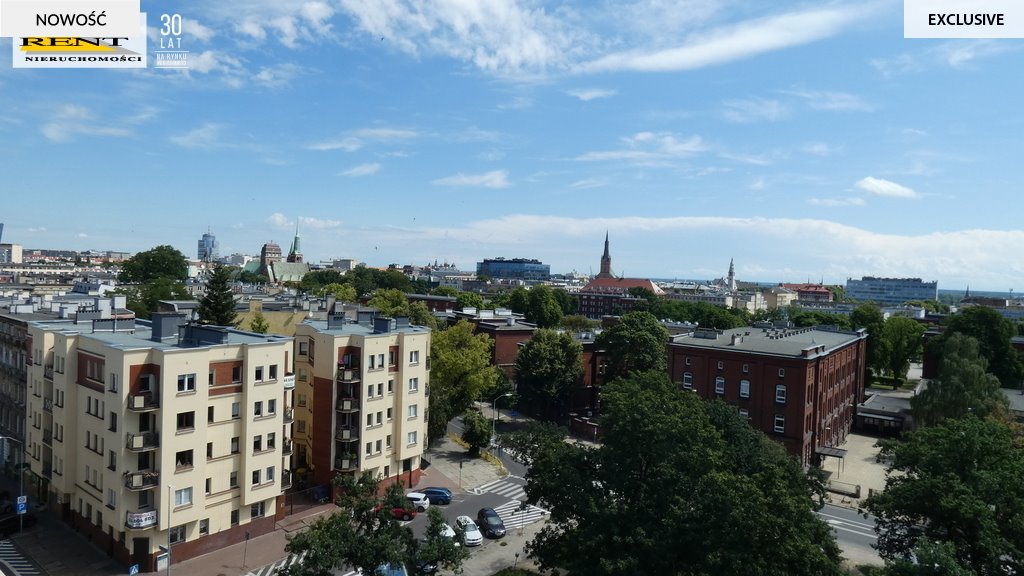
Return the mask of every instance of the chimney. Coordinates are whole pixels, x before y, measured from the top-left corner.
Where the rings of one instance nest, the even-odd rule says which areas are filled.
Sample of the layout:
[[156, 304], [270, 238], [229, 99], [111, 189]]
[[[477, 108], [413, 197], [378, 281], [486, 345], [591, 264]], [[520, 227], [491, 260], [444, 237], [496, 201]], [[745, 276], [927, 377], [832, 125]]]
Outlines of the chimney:
[[154, 312], [151, 318], [151, 325], [152, 329], [151, 340], [159, 342], [172, 337], [177, 338], [179, 331], [179, 327], [185, 324], [185, 313], [178, 313]]
[[403, 316], [399, 316], [395, 318], [395, 328], [398, 329], [405, 328], [410, 326], [410, 321], [409, 317]]
[[373, 320], [373, 331], [375, 334], [388, 333], [391, 331], [392, 323], [392, 319], [388, 317], [375, 317]]
[[377, 314], [377, 310], [359, 310], [357, 313], [357, 318], [358, 324], [370, 326]]
[[507, 326], [515, 326], [516, 324], [516, 319], [513, 317], [507, 317], [506, 322]]
[[343, 328], [346, 321], [346, 313], [343, 311], [332, 311], [327, 317], [327, 325], [328, 329], [339, 329]]

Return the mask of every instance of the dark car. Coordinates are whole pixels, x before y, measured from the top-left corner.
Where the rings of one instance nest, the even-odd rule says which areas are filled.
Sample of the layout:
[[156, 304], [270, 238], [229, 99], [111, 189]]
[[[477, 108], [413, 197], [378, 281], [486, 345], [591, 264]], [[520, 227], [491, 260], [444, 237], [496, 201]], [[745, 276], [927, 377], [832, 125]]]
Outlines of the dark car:
[[483, 508], [478, 512], [477, 523], [480, 530], [483, 534], [491, 538], [500, 538], [506, 535], [506, 528], [501, 518], [495, 510], [491, 508]]
[[442, 504], [446, 505], [451, 503], [452, 497], [452, 493], [448, 488], [434, 487], [429, 487], [416, 491], [426, 495], [431, 504]]

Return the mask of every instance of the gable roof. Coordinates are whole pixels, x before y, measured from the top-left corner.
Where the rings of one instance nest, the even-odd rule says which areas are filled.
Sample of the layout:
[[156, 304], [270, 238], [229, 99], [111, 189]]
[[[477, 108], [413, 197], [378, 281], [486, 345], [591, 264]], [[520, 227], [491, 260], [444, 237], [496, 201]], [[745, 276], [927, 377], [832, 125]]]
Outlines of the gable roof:
[[664, 291], [649, 279], [633, 278], [601, 277], [601, 278], [594, 277], [580, 292], [592, 292], [618, 294], [626, 294], [630, 288], [643, 288], [650, 291], [656, 295], [664, 295]]

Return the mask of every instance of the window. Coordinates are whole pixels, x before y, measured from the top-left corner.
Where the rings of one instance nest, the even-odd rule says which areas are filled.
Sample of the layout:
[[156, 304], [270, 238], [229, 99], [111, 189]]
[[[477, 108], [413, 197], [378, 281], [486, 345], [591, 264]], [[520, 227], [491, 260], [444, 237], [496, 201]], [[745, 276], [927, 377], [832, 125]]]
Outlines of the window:
[[206, 478], [205, 481], [205, 494], [211, 494], [212, 490], [212, 478]]
[[786, 386], [781, 384], [775, 386], [775, 400], [777, 403], [784, 404], [786, 403], [786, 397], [787, 393]]
[[117, 432], [117, 413], [112, 411], [111, 410], [109, 419], [110, 423], [109, 430], [112, 432]]
[[300, 341], [298, 344], [298, 354], [302, 356], [308, 355], [308, 341]]
[[241, 383], [242, 379], [242, 370], [241, 366], [232, 366], [232, 383]]
[[684, 372], [682, 379], [683, 387], [686, 389], [692, 389], [693, 386], [692, 381], [692, 373], [688, 372]]
[[112, 392], [118, 392], [118, 376], [115, 372], [110, 374], [109, 391]]
[[305, 407], [307, 403], [306, 395], [302, 394], [297, 394], [296, 397], [296, 401], [297, 405], [301, 407]]
[[269, 379], [273, 380], [277, 380], [278, 365], [274, 364], [269, 366]]
[[393, 409], [389, 407], [389, 408], [386, 409], [386, 418], [389, 423], [392, 420], [393, 416]]
[[408, 391], [410, 392], [414, 392], [418, 391], [418, 378], [410, 378], [408, 384]]
[[256, 435], [253, 440], [253, 452], [262, 452], [262, 435]]
[[408, 418], [413, 419], [411, 418], [416, 418], [418, 414], [418, 406], [415, 404], [413, 404], [408, 406]]
[[780, 368], [778, 371], [778, 374], [779, 378], [784, 378], [785, 376], [785, 370], [784, 368]]
[[386, 447], [391, 450], [392, 444], [392, 436], [387, 434], [386, 439]]
[[117, 471], [117, 452], [114, 450], [110, 450], [108, 453], [108, 469], [112, 471]]
[[231, 454], [239, 454], [239, 437], [232, 437], [230, 443], [230, 448]]
[[259, 518], [265, 515], [265, 502], [259, 502], [251, 506], [250, 514], [251, 518]]
[[739, 414], [744, 417], [749, 419], [749, 410], [747, 409], [742, 408], [740, 409], [739, 410]]
[[108, 489], [107, 494], [106, 505], [111, 508], [116, 508], [117, 492], [113, 489]]
[[742, 367], [742, 372], [745, 373], [749, 373], [749, 368], [748, 364], [743, 364]]
[[208, 460], [213, 458], [213, 444], [212, 442], [208, 442], [206, 446], [206, 456]]
[[740, 398], [750, 398], [750, 380], [740, 380]]
[[371, 442], [367, 442], [365, 446], [365, 451], [366, 455], [371, 455], [373, 452], [373, 443]]
[[262, 416], [263, 412], [263, 401], [258, 401], [254, 403], [254, 407], [253, 411], [254, 417], [258, 417]]
[[255, 368], [255, 382], [259, 382], [263, 381], [264, 372], [262, 366]]
[[208, 422], [210, 423], [214, 422], [215, 418], [214, 416], [215, 412], [213, 406], [208, 406]]
[[388, 354], [388, 365], [391, 366], [395, 366], [396, 362], [396, 358], [397, 354], [394, 350], [390, 350]]
[[182, 526], [172, 527], [169, 533], [169, 538], [170, 544], [175, 544], [180, 543], [185, 541], [185, 527], [183, 524]]
[[376, 425], [382, 425], [382, 420], [383, 412], [378, 411], [376, 414]]
[[778, 433], [785, 433], [785, 419], [784, 415], [775, 414], [774, 419], [774, 431]]
[[410, 364], [418, 364], [419, 362], [419, 352], [420, 351], [416, 350], [414, 351], [410, 351], [410, 361], [409, 359]]
[[192, 430], [195, 426], [194, 417], [194, 411], [177, 413], [177, 430], [180, 431]]
[[215, 384], [215, 372], [211, 370], [208, 375], [208, 385], [210, 386], [214, 386]]
[[275, 447], [276, 439], [276, 433], [267, 433], [267, 449], [272, 451]]
[[267, 413], [270, 414], [275, 414], [276, 412], [276, 399], [271, 399], [267, 401]]
[[373, 426], [373, 414], [369, 412], [366, 416], [366, 427], [369, 428]]
[[407, 444], [411, 446], [411, 445], [415, 445], [417, 442], [417, 433], [416, 431], [412, 431], [407, 434]]
[[237, 526], [239, 523], [239, 510], [232, 510], [230, 516], [230, 522], [232, 526]]
[[373, 398], [374, 396], [374, 386], [370, 383], [367, 387], [367, 397], [369, 398]]
[[384, 367], [384, 355], [385, 354], [381, 353], [377, 355], [377, 365], [380, 369]]
[[199, 531], [200, 535], [209, 535], [209, 519], [202, 519], [199, 523]]
[[686, 357], [685, 360], [685, 364], [686, 366], [690, 366], [692, 363], [691, 359], [690, 357]]
[[305, 433], [306, 431], [306, 421], [304, 420], [298, 420], [297, 423], [297, 429], [299, 433]]
[[184, 488], [183, 489], [175, 490], [175, 506], [183, 506], [192, 504], [192, 487]]
[[196, 374], [191, 374], [179, 375], [177, 381], [177, 390], [179, 393], [186, 392], [194, 392], [196, 385]]
[[376, 453], [380, 453], [382, 449], [382, 441], [378, 439], [375, 443], [375, 449]]
[[375, 356], [371, 354], [368, 358], [369, 362], [369, 369], [373, 369], [376, 368], [376, 363]]
[[252, 479], [251, 477], [252, 482], [251, 482], [253, 486], [260, 484], [261, 472], [260, 470], [254, 470], [252, 473]]
[[725, 377], [716, 377], [715, 382], [715, 394], [725, 394]]
[[271, 466], [271, 467], [266, 468], [266, 481], [268, 482], [272, 482], [274, 481], [275, 473], [275, 467]]
[[394, 381], [393, 379], [389, 379], [387, 383], [387, 393], [391, 395], [394, 391]]
[[240, 402], [233, 402], [231, 406], [231, 411], [232, 419], [240, 419]]
[[185, 468], [191, 468], [193, 465], [193, 450], [184, 450], [176, 453], [176, 466], [178, 469]]
[[[238, 487], [237, 471], [231, 471], [229, 478], [229, 488], [234, 488]], [[233, 519], [233, 523], [237, 523], [237, 519]]]
[[717, 362], [717, 368], [718, 370], [722, 370], [724, 367], [724, 362], [720, 360], [720, 361]]

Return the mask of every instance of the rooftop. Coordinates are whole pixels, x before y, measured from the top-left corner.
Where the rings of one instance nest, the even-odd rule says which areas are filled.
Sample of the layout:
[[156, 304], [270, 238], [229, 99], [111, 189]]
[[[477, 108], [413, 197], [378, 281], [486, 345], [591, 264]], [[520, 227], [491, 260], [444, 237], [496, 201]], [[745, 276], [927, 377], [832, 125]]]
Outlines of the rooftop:
[[798, 328], [749, 327], [726, 330], [703, 329], [699, 328], [691, 334], [680, 334], [669, 338], [672, 345], [684, 347], [741, 351], [749, 353], [794, 357], [814, 357], [822, 355], [866, 337], [866, 333], [845, 331], [825, 326]]

